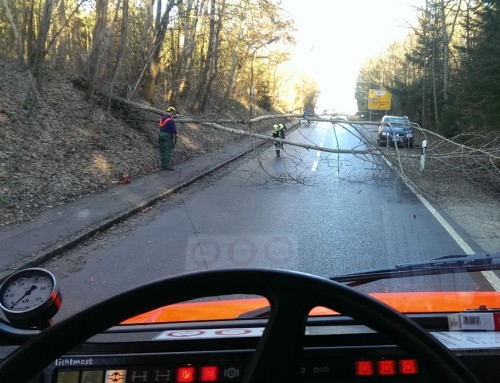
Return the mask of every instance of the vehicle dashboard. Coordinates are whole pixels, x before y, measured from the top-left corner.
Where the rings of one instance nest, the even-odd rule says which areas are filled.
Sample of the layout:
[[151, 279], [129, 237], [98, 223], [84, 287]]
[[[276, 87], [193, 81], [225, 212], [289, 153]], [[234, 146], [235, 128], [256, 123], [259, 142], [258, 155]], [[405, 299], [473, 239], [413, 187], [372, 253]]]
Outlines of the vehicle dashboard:
[[[28, 383], [145, 383], [170, 382], [174, 383], [195, 382], [240, 382], [247, 365], [265, 326], [267, 319], [241, 319], [233, 320], [187, 323], [128, 325], [114, 327], [91, 338], [86, 342], [53, 362]], [[423, 364], [409, 352], [401, 349], [389, 339], [345, 316], [308, 318], [303, 349], [296, 372], [299, 382], [433, 382], [432, 376]], [[459, 343], [452, 346], [453, 351], [481, 382], [491, 381], [500, 375], [500, 366], [497, 362], [500, 355], [500, 347], [478, 343], [476, 347], [460, 347]], [[443, 314], [414, 314], [411, 318], [436, 336], [457, 336], [459, 332], [448, 332], [447, 316]], [[0, 358], [4, 358], [15, 346], [3, 341], [0, 347]]]

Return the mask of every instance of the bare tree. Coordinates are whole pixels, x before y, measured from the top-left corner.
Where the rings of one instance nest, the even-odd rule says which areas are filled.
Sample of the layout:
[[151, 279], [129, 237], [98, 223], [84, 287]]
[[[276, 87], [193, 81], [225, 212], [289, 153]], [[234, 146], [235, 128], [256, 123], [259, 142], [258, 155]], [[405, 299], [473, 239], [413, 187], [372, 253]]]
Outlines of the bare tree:
[[[115, 66], [114, 71], [113, 77], [111, 81], [110, 88], [110, 93], [114, 92], [113, 91], [114, 84], [121, 70], [123, 62], [126, 52], [126, 44], [128, 33], [128, 22], [129, 24], [128, 15], [128, 4], [129, 4], [128, 0], [123, 0], [122, 13], [122, 18], [120, 32], [120, 44], [118, 48], [118, 59]], [[108, 104], [108, 111], [111, 105], [111, 98]]]
[[202, 13], [205, 4], [205, 0], [189, 0], [184, 2], [179, 3], [179, 22], [181, 29], [183, 43], [179, 48], [179, 52], [173, 65], [170, 86], [167, 91], [165, 97], [172, 100], [172, 104], [177, 104], [181, 97], [187, 97], [191, 86], [193, 69], [195, 61], [193, 57], [197, 43], [196, 38], [196, 31], [199, 24], [200, 17], [198, 16]]
[[161, 0], [158, 0], [153, 44], [150, 56], [148, 61], [144, 86], [142, 92], [142, 97], [147, 101], [151, 102], [153, 98], [156, 83], [159, 72], [160, 56], [167, 30], [170, 12], [175, 4], [175, 0], [168, 0], [166, 7], [162, 16], [162, 4]]
[[29, 50], [31, 54], [28, 58], [29, 65], [32, 70], [33, 76], [37, 79], [40, 73], [41, 68], [45, 58], [47, 51], [46, 47], [48, 35], [51, 24], [53, 7], [54, 5], [54, 0], [45, 0], [43, 7], [42, 16], [38, 28], [38, 32], [34, 48]]
[[100, 55], [102, 51], [107, 25], [108, 0], [96, 0], [96, 22], [93, 35], [92, 47], [87, 65], [87, 70], [88, 90], [87, 94], [89, 98], [93, 97], [97, 83], [100, 67]]
[[443, 51], [443, 96], [444, 108], [446, 109], [448, 103], [449, 93], [448, 95], [449, 83], [449, 39], [448, 34], [446, 9], [444, 0], [441, 0], [441, 23]]
[[30, 80], [30, 86], [31, 94], [28, 94], [27, 98], [25, 99], [24, 103], [28, 108], [32, 112], [33, 108], [38, 101], [38, 92], [36, 79], [33, 75], [31, 69], [27, 65], [22, 54], [23, 51], [22, 46], [22, 38], [8, 5], [7, 0], [2, 0], [2, 3], [5, 9], [6, 13], [8, 19], [14, 34], [15, 39], [18, 43], [18, 47], [19, 60], [23, 67], [27, 67]]
[[431, 66], [432, 74], [432, 81], [433, 101], [434, 109], [435, 129], [437, 133], [439, 130], [439, 117], [437, 87], [438, 87], [437, 74], [437, 61], [438, 45], [437, 47], [438, 39], [437, 41], [438, 27], [437, 29], [439, 19], [437, 14], [436, 3], [434, 3], [434, 11], [431, 17], [433, 23], [432, 54], [432, 68]]
[[[231, 56], [231, 60], [226, 89], [223, 96], [221, 104], [226, 104], [231, 96], [235, 79], [238, 61], [240, 58], [240, 51], [241, 47], [240, 42], [243, 37], [245, 28], [243, 23], [241, 22], [237, 24], [238, 26], [237, 35], [232, 51]], [[238, 17], [242, 21], [243, 21], [245, 16], [244, 16], [248, 10], [248, 4], [245, 2], [239, 10], [241, 12]]]
[[5, 14], [12, 30], [14, 40], [14, 44], [17, 48], [18, 59], [23, 65], [24, 61], [23, 38], [22, 33], [20, 33], [19, 28], [17, 24], [12, 11], [7, 1], [8, 0], [2, 0], [2, 4], [5, 10]]
[[217, 7], [217, 0], [210, 0], [209, 37], [207, 51], [202, 68], [201, 78], [196, 96], [192, 108], [196, 112], [200, 112], [205, 109], [212, 82], [218, 74], [218, 66], [220, 39], [220, 34], [222, 27], [223, 16], [225, 9], [225, 0], [220, 1], [220, 3]]

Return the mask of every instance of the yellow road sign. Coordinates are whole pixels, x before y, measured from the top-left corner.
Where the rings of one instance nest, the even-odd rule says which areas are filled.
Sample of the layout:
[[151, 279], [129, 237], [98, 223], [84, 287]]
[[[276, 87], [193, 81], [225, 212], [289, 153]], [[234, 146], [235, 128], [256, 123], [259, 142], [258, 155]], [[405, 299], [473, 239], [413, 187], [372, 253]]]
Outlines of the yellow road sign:
[[368, 95], [368, 110], [391, 110], [391, 103], [392, 95], [389, 91], [377, 89], [370, 89]]

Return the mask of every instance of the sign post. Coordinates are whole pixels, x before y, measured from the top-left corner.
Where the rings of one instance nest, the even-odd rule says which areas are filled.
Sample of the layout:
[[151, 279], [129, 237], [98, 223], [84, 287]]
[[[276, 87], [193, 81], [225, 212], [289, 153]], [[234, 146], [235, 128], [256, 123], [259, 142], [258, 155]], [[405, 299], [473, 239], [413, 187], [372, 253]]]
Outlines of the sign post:
[[425, 168], [425, 160], [426, 150], [428, 145], [427, 140], [423, 140], [421, 145], [422, 149], [420, 161], [420, 171], [423, 172]]

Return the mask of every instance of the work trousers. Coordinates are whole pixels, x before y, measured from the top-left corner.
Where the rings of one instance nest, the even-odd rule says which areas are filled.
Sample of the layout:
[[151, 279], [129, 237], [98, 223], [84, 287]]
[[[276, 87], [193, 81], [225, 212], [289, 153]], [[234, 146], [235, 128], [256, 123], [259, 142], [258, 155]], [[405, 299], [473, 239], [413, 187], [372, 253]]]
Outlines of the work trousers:
[[159, 147], [161, 163], [163, 169], [167, 168], [169, 165], [173, 150], [174, 145], [173, 138], [173, 134], [166, 132], [160, 131], [159, 136]]

